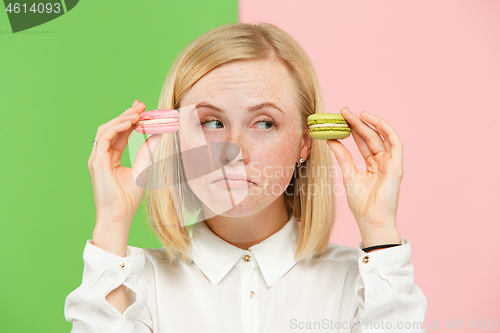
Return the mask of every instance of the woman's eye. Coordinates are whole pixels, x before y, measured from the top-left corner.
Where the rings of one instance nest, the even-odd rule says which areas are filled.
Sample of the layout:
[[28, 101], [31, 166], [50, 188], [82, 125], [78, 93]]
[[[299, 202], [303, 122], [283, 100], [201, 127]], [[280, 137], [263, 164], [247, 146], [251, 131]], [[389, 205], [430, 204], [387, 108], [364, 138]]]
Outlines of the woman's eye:
[[262, 126], [264, 127], [259, 129], [268, 129], [272, 128], [275, 124], [275, 122], [274, 121], [270, 121], [262, 120], [264, 121], [260, 121], [255, 124], [264, 123], [265, 125], [266, 126]]
[[[214, 129], [218, 128], [222, 128], [223, 127], [222, 122], [221, 122], [218, 120], [209, 120], [202, 123], [202, 125], [204, 125], [208, 128]], [[211, 125], [206, 125], [209, 124]]]
[[[215, 119], [211, 120], [210, 119], [200, 124], [203, 126], [209, 129], [220, 129], [224, 127], [223, 123], [219, 120]], [[275, 121], [271, 120], [263, 120], [255, 123], [255, 127], [256, 125], [258, 129], [266, 130], [271, 128], [276, 125]], [[259, 127], [258, 124], [262, 124]]]

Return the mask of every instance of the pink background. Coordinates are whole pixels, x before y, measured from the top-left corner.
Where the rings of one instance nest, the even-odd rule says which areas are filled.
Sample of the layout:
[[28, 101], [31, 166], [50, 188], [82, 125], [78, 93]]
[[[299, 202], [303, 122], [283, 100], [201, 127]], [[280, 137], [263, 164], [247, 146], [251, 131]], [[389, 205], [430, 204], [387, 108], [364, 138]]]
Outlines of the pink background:
[[[304, 48], [312, 60], [319, 78], [328, 112], [338, 113], [345, 106], [358, 115], [363, 110], [384, 118], [395, 128], [404, 143], [404, 173], [398, 209], [398, 228], [401, 236], [410, 239], [413, 253], [411, 261], [415, 267], [415, 281], [429, 300], [424, 327], [430, 332], [437, 331], [427, 327], [428, 323], [439, 321], [439, 331], [458, 331], [444, 328], [445, 321], [455, 319], [460, 327], [463, 319], [466, 327], [471, 320], [500, 319], [499, 281], [500, 263], [498, 236], [500, 232], [500, 148], [500, 0], [386, 1], [361, 0], [351, 1], [317, 0], [239, 0], [239, 21], [249, 23], [270, 22], [290, 33]], [[344, 192], [338, 198], [337, 224], [330, 241], [355, 248], [361, 240], [356, 223], [347, 205], [346, 196]], [[352, 137], [341, 141], [351, 153], [358, 168], [366, 165]]]

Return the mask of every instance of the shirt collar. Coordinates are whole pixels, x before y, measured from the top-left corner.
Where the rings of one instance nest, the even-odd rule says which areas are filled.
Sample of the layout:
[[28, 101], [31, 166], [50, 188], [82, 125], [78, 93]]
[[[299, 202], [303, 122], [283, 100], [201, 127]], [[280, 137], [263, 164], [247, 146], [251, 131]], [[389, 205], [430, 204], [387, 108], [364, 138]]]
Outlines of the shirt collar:
[[246, 251], [231, 244], [219, 237], [210, 230], [204, 221], [195, 224], [190, 231], [190, 237], [192, 246], [191, 251], [191, 258], [204, 274], [211, 282], [213, 286], [217, 285], [243, 256], [250, 251], [262, 273], [268, 287], [270, 287], [280, 278], [294, 266], [299, 261], [294, 256], [298, 241], [300, 226], [295, 217], [291, 215], [290, 219], [280, 230], [261, 242], [252, 246]]

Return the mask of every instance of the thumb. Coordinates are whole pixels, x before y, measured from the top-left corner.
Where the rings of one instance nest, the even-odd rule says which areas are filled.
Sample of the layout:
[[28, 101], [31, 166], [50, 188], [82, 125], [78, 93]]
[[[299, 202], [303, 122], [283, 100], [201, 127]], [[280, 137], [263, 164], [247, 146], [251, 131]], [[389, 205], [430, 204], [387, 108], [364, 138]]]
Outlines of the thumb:
[[352, 157], [350, 153], [344, 145], [337, 140], [330, 139], [326, 141], [328, 145], [334, 154], [340, 166], [343, 176], [344, 180], [352, 178], [355, 174], [359, 172], [356, 167]]
[[[148, 170], [153, 162], [153, 158], [156, 148], [160, 142], [163, 138], [163, 134], [154, 134], [149, 137], [141, 146], [138, 151], [134, 164], [132, 167], [134, 174], [135, 180], [137, 185], [143, 188], [146, 188], [148, 177]], [[161, 184], [157, 184], [152, 187], [157, 188]]]

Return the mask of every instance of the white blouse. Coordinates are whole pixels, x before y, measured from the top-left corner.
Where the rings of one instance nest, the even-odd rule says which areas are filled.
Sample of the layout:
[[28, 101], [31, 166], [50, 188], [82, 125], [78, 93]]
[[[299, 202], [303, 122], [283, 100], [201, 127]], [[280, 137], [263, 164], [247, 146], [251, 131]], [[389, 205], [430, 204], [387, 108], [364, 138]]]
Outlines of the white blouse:
[[[189, 333], [194, 332], [237, 333], [324, 332], [427, 332], [423, 326], [427, 301], [422, 291], [414, 282], [409, 239], [402, 237], [402, 245], [368, 253], [362, 252], [362, 242], [356, 249], [329, 242], [327, 251], [321, 257], [298, 262], [294, 257], [300, 226], [293, 214], [287, 224], [270, 237], [246, 250], [236, 247], [217, 236], [202, 222], [195, 224], [189, 233], [192, 242], [191, 263], [180, 260], [174, 264], [168, 263], [164, 249], [143, 249], [127, 246], [127, 257], [121, 257], [101, 249], [88, 240], [83, 253], [84, 265], [82, 284], [67, 296], [65, 303], [65, 319], [73, 324], [72, 333], [89, 332], [160, 332]], [[127, 287], [129, 304], [123, 315], [105, 300], [106, 294], [123, 284]]]

